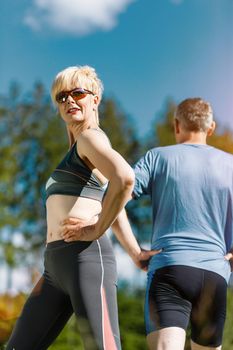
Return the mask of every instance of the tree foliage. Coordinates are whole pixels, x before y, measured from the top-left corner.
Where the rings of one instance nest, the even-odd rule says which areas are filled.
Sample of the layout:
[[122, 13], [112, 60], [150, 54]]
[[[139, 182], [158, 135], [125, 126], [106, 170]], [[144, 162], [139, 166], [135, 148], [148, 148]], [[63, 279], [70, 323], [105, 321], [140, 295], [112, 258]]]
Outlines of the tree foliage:
[[118, 151], [130, 164], [133, 164], [138, 158], [140, 150], [140, 143], [137, 136], [136, 131], [132, 125], [132, 123], [127, 116], [121, 109], [113, 99], [103, 99], [102, 103], [100, 106], [100, 124], [103, 129], [109, 137], [112, 143], [112, 147]]
[[[28, 250], [32, 251], [38, 249], [44, 240], [45, 234], [44, 186], [46, 181], [53, 166], [57, 163], [67, 147], [67, 143], [65, 136], [64, 127], [59, 118], [55, 116], [55, 113], [41, 84], [37, 83], [31, 93], [24, 97], [21, 93], [19, 86], [13, 83], [9, 92], [9, 96], [1, 97], [0, 120], [0, 153], [1, 161], [0, 184], [0, 230], [1, 256], [5, 261], [9, 268], [9, 277], [10, 275], [10, 270], [18, 263]], [[25, 246], [19, 249], [12, 244], [13, 238], [17, 232], [21, 232], [25, 237]]]
[[1, 193], [0, 191], [2, 211], [1, 227], [7, 226], [12, 230], [16, 227], [22, 229], [30, 234], [37, 233], [44, 228], [44, 221], [40, 219], [44, 216], [44, 205], [43, 201], [44, 187], [45, 182], [52, 168], [56, 164], [67, 147], [67, 143], [65, 136], [64, 127], [59, 118], [56, 117], [42, 85], [37, 83], [32, 93], [25, 99], [21, 100], [19, 92], [10, 94], [9, 98], [4, 99], [4, 111], [1, 116], [0, 122], [1, 142], [1, 158], [3, 161], [3, 168], [1, 174]]

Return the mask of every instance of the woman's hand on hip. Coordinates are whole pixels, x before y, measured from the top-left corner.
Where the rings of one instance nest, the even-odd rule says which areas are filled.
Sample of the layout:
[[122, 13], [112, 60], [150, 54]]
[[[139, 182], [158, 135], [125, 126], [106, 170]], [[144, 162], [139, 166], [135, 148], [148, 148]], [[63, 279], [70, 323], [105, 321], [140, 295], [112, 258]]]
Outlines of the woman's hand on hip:
[[136, 266], [144, 271], [147, 271], [148, 269], [149, 262], [151, 258], [155, 255], [159, 254], [162, 250], [163, 249], [157, 250], [146, 250], [141, 248], [141, 252], [136, 256], [138, 257], [133, 257], [133, 260]]
[[92, 241], [96, 239], [98, 239], [98, 234], [96, 231], [96, 227], [95, 223], [93, 224], [96, 220], [86, 221], [80, 221], [79, 219], [75, 218], [66, 218], [62, 223], [61, 235], [65, 242], [80, 241]]
[[227, 253], [224, 257], [225, 259], [229, 261], [231, 268], [232, 273], [233, 271], [233, 250], [231, 250], [232, 252]]

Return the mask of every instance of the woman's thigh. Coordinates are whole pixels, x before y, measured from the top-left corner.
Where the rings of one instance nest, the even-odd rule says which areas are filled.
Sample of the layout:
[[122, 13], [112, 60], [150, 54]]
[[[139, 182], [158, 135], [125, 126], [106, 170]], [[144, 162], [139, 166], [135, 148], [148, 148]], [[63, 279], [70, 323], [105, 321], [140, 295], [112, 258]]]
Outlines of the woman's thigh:
[[76, 268], [72, 280], [69, 292], [74, 310], [78, 318], [79, 327], [86, 349], [93, 348], [99, 349], [114, 350], [121, 349], [120, 340], [118, 319], [117, 298], [117, 278], [115, 258], [111, 246], [106, 238], [104, 238], [93, 242], [91, 246], [79, 255]]
[[7, 345], [6, 350], [10, 350], [14, 349], [21, 350], [42, 350], [47, 348], [58, 335], [70, 317], [73, 312], [70, 300], [63, 293], [47, 280], [46, 276], [42, 276], [24, 305], [22, 312], [17, 322]]

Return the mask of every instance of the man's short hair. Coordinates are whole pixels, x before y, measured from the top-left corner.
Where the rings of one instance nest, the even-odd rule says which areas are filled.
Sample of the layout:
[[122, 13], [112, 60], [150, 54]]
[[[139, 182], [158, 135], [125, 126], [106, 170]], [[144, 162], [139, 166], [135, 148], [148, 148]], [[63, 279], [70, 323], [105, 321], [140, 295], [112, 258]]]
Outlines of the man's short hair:
[[175, 119], [177, 119], [187, 131], [200, 132], [207, 132], [211, 125], [213, 121], [213, 112], [210, 104], [202, 99], [200, 98], [188, 98], [181, 102], [177, 107], [175, 113]]

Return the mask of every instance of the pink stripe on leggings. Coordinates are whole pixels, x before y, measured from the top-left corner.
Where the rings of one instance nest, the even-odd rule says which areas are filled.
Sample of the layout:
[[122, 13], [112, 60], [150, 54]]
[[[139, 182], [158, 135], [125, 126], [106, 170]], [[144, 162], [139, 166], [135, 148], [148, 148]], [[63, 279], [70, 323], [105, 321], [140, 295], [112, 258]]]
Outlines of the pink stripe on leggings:
[[117, 350], [117, 348], [113, 334], [110, 322], [108, 308], [106, 298], [105, 290], [102, 286], [101, 288], [102, 296], [103, 315], [103, 335], [104, 349], [107, 350]]

